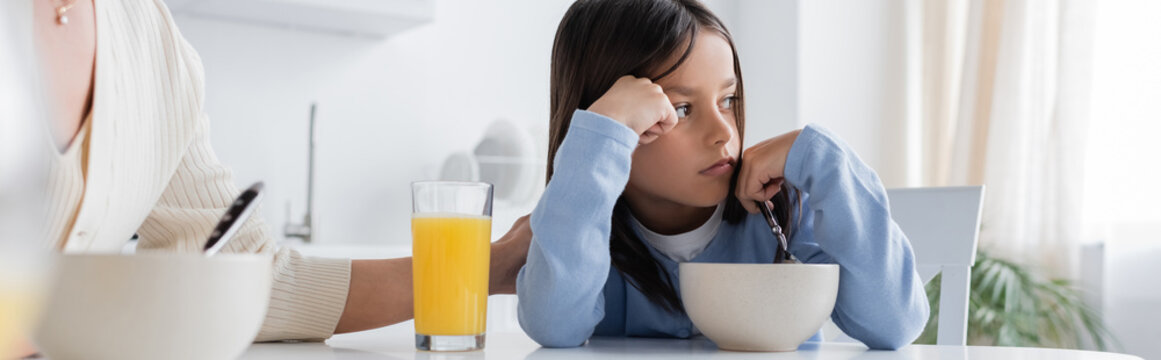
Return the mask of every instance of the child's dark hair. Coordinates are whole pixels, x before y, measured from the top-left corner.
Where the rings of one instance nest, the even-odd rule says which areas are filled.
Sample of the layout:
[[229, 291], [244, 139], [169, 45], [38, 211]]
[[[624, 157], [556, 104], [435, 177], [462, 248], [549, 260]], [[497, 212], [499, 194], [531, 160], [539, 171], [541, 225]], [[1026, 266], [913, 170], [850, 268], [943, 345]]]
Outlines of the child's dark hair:
[[[744, 134], [744, 98], [741, 70], [732, 38], [720, 19], [697, 0], [578, 0], [571, 6], [561, 21], [553, 44], [550, 85], [550, 118], [547, 181], [552, 179], [555, 153], [565, 138], [574, 110], [587, 108], [609, 89], [619, 77], [626, 75], [649, 78], [655, 82], [676, 70], [687, 59], [699, 31], [715, 31], [725, 38], [734, 54], [734, 71], [737, 79], [734, 108], [737, 129], [740, 137]], [[630, 284], [647, 296], [650, 301], [671, 312], [678, 313], [684, 311], [676, 288], [658, 261], [651, 256], [646, 244], [637, 236], [630, 224], [630, 209], [622, 196], [617, 202], [613, 213], [610, 249], [612, 264]], [[789, 237], [790, 213], [789, 189], [785, 186], [773, 200], [775, 215]], [[738, 224], [747, 214], [733, 193], [737, 176], [735, 169], [723, 217], [730, 224]], [[663, 63], [680, 53], [677, 63], [665, 68]]]

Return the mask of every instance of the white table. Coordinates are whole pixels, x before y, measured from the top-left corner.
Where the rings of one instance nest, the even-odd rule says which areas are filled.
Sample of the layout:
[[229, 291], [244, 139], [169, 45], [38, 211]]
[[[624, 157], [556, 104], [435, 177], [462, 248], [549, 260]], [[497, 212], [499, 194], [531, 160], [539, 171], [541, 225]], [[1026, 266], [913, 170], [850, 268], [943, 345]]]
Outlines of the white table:
[[1142, 360], [1137, 356], [1086, 351], [1028, 348], [966, 346], [910, 345], [898, 351], [871, 351], [861, 344], [827, 342], [804, 344], [797, 352], [777, 353], [751, 353], [722, 351], [706, 338], [689, 339], [593, 338], [586, 346], [566, 349], [554, 349], [542, 348], [523, 333], [510, 331], [487, 334], [486, 349], [482, 351], [455, 353], [436, 353], [415, 351], [413, 323], [407, 322], [381, 329], [352, 334], [338, 335], [324, 343], [269, 343], [252, 345], [241, 358], [245, 360], [318, 359], [353, 360], [376, 359], [446, 359], [450, 360], [505, 359], [612, 359], [643, 358], [786, 359], [841, 360], [864, 359], [937, 359], [941, 360], [972, 359], [1117, 360]]

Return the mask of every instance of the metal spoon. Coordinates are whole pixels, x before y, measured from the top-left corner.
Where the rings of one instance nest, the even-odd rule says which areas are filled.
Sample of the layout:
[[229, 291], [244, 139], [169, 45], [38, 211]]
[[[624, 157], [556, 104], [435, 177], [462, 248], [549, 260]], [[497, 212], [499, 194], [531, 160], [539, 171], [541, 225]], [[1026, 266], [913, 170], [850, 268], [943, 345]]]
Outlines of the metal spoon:
[[251, 215], [255, 208], [258, 201], [262, 196], [262, 190], [265, 185], [261, 182], [257, 182], [246, 190], [242, 192], [222, 216], [219, 222], [209, 237], [203, 249], [205, 256], [212, 256], [225, 246], [225, 245], [241, 227]]
[[761, 202], [755, 201], [755, 203], [763, 214], [775, 237], [779, 240], [775, 254], [774, 263], [788, 263], [793, 262], [789, 251], [788, 240], [784, 234], [781, 227], [777, 222], [770, 209], [767, 207], [765, 202]]

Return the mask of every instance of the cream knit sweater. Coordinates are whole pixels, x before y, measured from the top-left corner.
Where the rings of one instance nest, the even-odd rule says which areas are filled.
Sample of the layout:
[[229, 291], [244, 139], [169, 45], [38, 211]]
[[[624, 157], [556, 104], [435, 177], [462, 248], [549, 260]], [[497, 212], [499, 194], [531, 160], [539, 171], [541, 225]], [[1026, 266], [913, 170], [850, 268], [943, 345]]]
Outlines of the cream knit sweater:
[[[209, 122], [203, 111], [203, 69], [197, 53], [182, 37], [162, 0], [95, 0], [97, 42], [93, 106], [87, 144], [87, 167], [84, 177], [53, 174], [50, 184], [51, 215], [56, 220], [53, 239], [66, 252], [118, 252], [135, 233], [139, 235], [138, 251], [198, 252], [217, 220], [238, 193], [228, 170], [222, 166], [209, 145]], [[223, 252], [272, 253], [274, 257], [273, 287], [266, 319], [256, 341], [327, 338], [333, 333], [346, 301], [350, 276], [350, 260], [307, 258], [290, 249], [278, 249], [262, 219], [252, 218], [228, 245]], [[53, 166], [54, 172], [69, 166]]]

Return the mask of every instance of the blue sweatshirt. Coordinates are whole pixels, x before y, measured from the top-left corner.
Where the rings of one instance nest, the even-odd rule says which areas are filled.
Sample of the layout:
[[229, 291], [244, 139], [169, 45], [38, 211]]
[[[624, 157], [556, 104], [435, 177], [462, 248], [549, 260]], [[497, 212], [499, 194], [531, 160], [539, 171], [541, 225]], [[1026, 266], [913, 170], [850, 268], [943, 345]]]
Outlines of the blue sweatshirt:
[[[568, 134], [556, 154], [553, 176], [529, 220], [533, 235], [525, 265], [517, 275], [518, 316], [521, 326], [530, 337], [547, 348], [581, 346], [591, 336], [689, 337], [697, 332], [687, 315], [670, 313], [651, 302], [611, 267], [610, 248], [611, 216], [616, 202], [628, 182], [632, 155], [639, 138], [631, 129], [609, 118], [579, 109], [574, 113]], [[874, 349], [896, 349], [910, 343], [920, 334], [930, 313], [923, 285], [915, 270], [914, 256], [906, 236], [890, 217], [886, 191], [874, 171], [862, 162], [847, 145], [826, 130], [810, 124], [799, 134], [786, 159], [785, 180], [802, 193], [802, 209], [793, 209], [791, 224], [797, 224], [790, 240], [790, 251], [800, 262], [840, 264], [838, 297], [831, 318], [845, 333]], [[738, 224], [722, 223], [716, 236], [692, 262], [772, 263], [776, 242], [761, 214], [751, 214]], [[675, 285], [679, 286], [677, 263], [645, 243]]]

